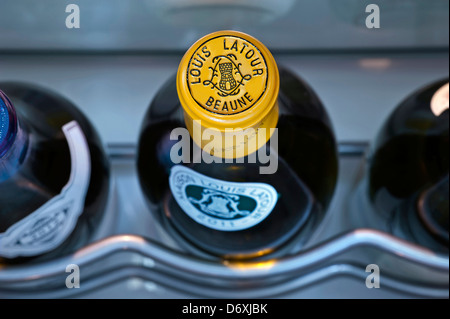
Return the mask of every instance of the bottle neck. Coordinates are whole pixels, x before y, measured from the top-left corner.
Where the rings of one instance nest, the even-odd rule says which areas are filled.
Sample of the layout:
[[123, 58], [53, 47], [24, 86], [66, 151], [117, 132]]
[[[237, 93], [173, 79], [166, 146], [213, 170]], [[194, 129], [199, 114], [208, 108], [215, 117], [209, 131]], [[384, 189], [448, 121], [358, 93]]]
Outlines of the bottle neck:
[[21, 123], [20, 118], [17, 114], [13, 105], [6, 95], [0, 90], [0, 182], [1, 182], [9, 178], [15, 174], [25, 159], [25, 155], [28, 148], [28, 134]]
[[204, 121], [192, 118], [186, 111], [184, 115], [185, 124], [195, 144], [208, 153], [217, 157], [225, 159], [238, 159], [255, 153], [265, 145], [273, 135], [276, 130], [279, 117], [279, 108], [277, 103], [265, 117], [249, 126], [239, 126], [235, 127], [231, 126], [218, 128], [212, 124], [204, 124]]

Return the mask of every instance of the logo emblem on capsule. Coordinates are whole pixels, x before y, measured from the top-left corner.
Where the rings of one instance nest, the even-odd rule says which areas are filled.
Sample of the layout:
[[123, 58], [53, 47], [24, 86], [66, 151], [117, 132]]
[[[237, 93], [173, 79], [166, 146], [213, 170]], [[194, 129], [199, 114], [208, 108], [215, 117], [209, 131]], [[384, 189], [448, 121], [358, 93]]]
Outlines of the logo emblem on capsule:
[[212, 87], [210, 88], [218, 90], [217, 94], [222, 97], [232, 96], [240, 94], [240, 87], [245, 85], [244, 81], [249, 81], [252, 77], [250, 74], [244, 75], [241, 72], [240, 68], [242, 64], [238, 62], [236, 56], [233, 54], [229, 54], [226, 56], [222, 55], [214, 57], [212, 61], [214, 63], [214, 67], [208, 67], [212, 72], [211, 79], [203, 81], [203, 85]]

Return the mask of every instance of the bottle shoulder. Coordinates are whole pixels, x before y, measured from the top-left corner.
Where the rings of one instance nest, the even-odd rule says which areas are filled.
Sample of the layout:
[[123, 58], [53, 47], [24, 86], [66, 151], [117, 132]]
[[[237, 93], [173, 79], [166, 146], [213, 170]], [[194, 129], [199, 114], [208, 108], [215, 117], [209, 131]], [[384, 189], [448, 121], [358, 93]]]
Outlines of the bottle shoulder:
[[[323, 124], [330, 132], [334, 133], [330, 118], [326, 109], [318, 96], [313, 89], [302, 79], [287, 68], [279, 67], [280, 77], [280, 89], [278, 97], [279, 116], [290, 119], [305, 119], [314, 121]], [[143, 127], [152, 123], [172, 120], [182, 122], [184, 121], [183, 112], [177, 93], [176, 82], [176, 75], [174, 74], [162, 85], [152, 101], [144, 118]]]
[[449, 170], [449, 125], [448, 108], [439, 114], [432, 113], [431, 102], [437, 91], [448, 82], [448, 79], [439, 81], [417, 90], [403, 101], [391, 114], [380, 130], [372, 147], [368, 169], [369, 191], [371, 199], [381, 211], [392, 211], [394, 206], [400, 201], [411, 197], [418, 192], [432, 186], [448, 174]]
[[434, 112], [432, 105], [433, 98], [436, 94], [444, 85], [448, 84], [448, 79], [443, 79], [417, 90], [400, 103], [398, 107], [392, 112], [382, 127], [375, 141], [376, 147], [381, 147], [392, 139], [401, 136], [409, 136], [436, 137], [448, 135], [449, 125], [449, 109], [443, 109], [438, 113]]
[[[14, 166], [14, 173], [0, 181], [0, 224], [4, 227], [10, 226], [35, 211], [50, 200], [61, 193], [68, 184], [76, 161], [78, 166], [89, 171], [87, 182], [88, 188], [85, 207], [90, 206], [106, 193], [109, 188], [109, 162], [98, 135], [88, 119], [70, 102], [57, 94], [35, 86], [21, 83], [0, 82], [0, 87], [9, 96], [17, 113], [22, 130], [27, 136], [24, 151], [19, 154], [21, 156], [7, 158], [9, 167]], [[70, 135], [67, 128], [69, 124], [76, 122], [75, 128]], [[87, 154], [87, 156], [75, 156], [81, 154]], [[86, 142], [80, 143], [80, 138]], [[99, 204], [98, 210], [102, 209]]]
[[61, 127], [70, 122], [76, 120], [88, 139], [93, 139], [96, 143], [100, 138], [88, 119], [72, 102], [58, 94], [51, 91], [45, 88], [31, 84], [18, 82], [0, 82], [0, 88], [6, 93], [13, 103], [19, 118], [26, 123], [26, 125], [43, 136], [57, 138], [61, 136]]
[[[277, 123], [277, 139], [276, 152], [272, 147], [271, 151], [277, 157], [280, 166], [286, 165], [290, 170], [290, 175], [294, 174], [311, 189], [316, 196], [327, 206], [336, 182], [338, 157], [335, 137], [325, 108], [313, 90], [307, 84], [292, 73], [284, 69], [280, 69], [281, 81], [281, 88], [279, 96], [279, 115]], [[173, 164], [170, 157], [171, 151], [177, 147], [181, 135], [175, 130], [179, 128], [186, 128], [183, 109], [178, 99], [174, 75], [161, 88], [151, 103], [144, 120], [141, 132], [139, 144], [138, 166], [141, 173], [145, 175], [160, 174], [159, 180], [165, 180]], [[148, 193], [155, 193], [156, 186], [152, 185]], [[272, 137], [269, 141], [271, 146], [275, 146], [275, 142]], [[185, 132], [190, 145], [191, 143], [189, 132]], [[244, 163], [234, 165], [246, 167]], [[208, 172], [215, 173], [214, 169]], [[256, 162], [257, 167], [262, 166]]]

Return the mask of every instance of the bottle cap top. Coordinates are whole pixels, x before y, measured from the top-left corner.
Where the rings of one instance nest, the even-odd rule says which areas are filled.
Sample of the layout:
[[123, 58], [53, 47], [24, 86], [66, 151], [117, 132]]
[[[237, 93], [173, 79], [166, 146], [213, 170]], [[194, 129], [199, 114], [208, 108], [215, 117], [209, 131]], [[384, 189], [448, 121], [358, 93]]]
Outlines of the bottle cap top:
[[[246, 34], [235, 31], [219, 31], [208, 35], [200, 39], [186, 52], [179, 66], [177, 77], [177, 88], [180, 101], [185, 113], [186, 124], [192, 135], [193, 120], [200, 120], [202, 129], [207, 128], [221, 132], [228, 129], [269, 128], [275, 128], [278, 120], [278, 108], [277, 101], [280, 83], [277, 65], [270, 51], [258, 40]], [[203, 147], [203, 143], [193, 136], [197, 144]], [[268, 133], [266, 140], [258, 144], [265, 143], [271, 137]]]
[[17, 132], [17, 121], [16, 114], [11, 102], [4, 93], [0, 89], [0, 159], [7, 152], [13, 143], [15, 136]]

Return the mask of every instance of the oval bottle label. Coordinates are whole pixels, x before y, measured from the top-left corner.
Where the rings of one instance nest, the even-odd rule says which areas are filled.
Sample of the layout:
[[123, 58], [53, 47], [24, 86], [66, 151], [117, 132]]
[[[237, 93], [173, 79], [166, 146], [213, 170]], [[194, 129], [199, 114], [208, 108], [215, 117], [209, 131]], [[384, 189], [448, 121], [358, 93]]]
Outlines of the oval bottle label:
[[258, 224], [268, 217], [274, 208], [278, 199], [278, 195], [275, 188], [267, 184], [261, 183], [241, 183], [224, 181], [208, 177], [184, 166], [178, 165], [172, 168], [169, 179], [169, 185], [174, 198], [183, 211], [196, 222], [212, 229], [223, 231], [238, 231], [250, 228]]
[[82, 130], [76, 121], [64, 125], [62, 129], [67, 140], [71, 158], [71, 171], [69, 181], [60, 194], [56, 196], [38, 209], [0, 234], [0, 256], [10, 258], [14, 258], [20, 256], [33, 256], [45, 253], [56, 248], [64, 242], [71, 233], [75, 227], [79, 217], [84, 210], [85, 199], [90, 182], [91, 170], [91, 161], [89, 149], [86, 139]]
[[444, 112], [449, 109], [449, 83], [448, 83], [442, 87], [437, 91], [436, 92], [432, 98], [431, 103], [431, 109], [433, 113], [435, 116], [439, 116]]

